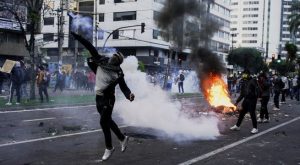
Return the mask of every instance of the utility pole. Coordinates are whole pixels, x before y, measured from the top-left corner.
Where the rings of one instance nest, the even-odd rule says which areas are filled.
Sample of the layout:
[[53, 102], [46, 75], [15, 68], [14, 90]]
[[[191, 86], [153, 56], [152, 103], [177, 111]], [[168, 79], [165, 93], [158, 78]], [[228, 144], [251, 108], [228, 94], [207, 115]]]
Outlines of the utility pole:
[[98, 4], [98, 0], [94, 0], [94, 4], [95, 8], [94, 6], [95, 11], [94, 14], [95, 12], [94, 18], [95, 32], [95, 46], [97, 50], [98, 33], [97, 28], [98, 30], [97, 25], [97, 21], [98, 21], [97, 17], [98, 19], [97, 8]]
[[58, 10], [57, 9], [58, 23], [58, 57], [59, 65], [62, 65], [62, 59], [63, 47], [62, 49], [63, 45], [64, 35], [63, 29], [64, 27], [64, 14], [63, 16], [64, 5], [63, 0], [60, 0], [60, 6]]

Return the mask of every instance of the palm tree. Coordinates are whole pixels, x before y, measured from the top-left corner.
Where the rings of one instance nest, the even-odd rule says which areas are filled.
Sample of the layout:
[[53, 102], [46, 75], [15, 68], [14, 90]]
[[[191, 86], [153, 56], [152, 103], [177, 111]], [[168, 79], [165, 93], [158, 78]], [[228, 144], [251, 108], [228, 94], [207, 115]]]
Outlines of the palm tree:
[[288, 42], [286, 42], [285, 46], [285, 50], [286, 50], [288, 55], [287, 57], [287, 61], [292, 62], [297, 58], [297, 53], [298, 49], [296, 45]]
[[295, 1], [295, 3], [294, 1], [291, 7], [291, 10], [292, 14], [288, 17], [289, 21], [289, 29], [292, 34], [296, 35], [297, 32], [300, 25], [300, 3], [299, 1]]

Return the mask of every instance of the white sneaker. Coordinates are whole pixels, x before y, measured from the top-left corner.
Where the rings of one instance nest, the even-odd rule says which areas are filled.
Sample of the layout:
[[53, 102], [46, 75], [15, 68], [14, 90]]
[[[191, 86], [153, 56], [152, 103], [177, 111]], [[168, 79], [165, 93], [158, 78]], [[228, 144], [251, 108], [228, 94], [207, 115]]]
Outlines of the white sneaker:
[[274, 107], [273, 110], [275, 111], [279, 111], [281, 109]]
[[13, 105], [11, 104], [13, 103], [9, 102], [4, 105]]
[[103, 162], [104, 161], [109, 159], [113, 153], [115, 149], [114, 150], [114, 146], [111, 150], [107, 149], [105, 149], [105, 151], [102, 157]]
[[268, 123], [270, 119], [265, 119], [261, 122], [265, 123]]
[[231, 127], [230, 130], [239, 131], [240, 129], [241, 128], [237, 126], [235, 125]]
[[120, 141], [121, 145], [121, 152], [124, 152], [126, 149], [128, 144], [129, 138], [128, 136], [125, 136], [125, 139], [122, 141]]
[[264, 121], [260, 118], [258, 118], [257, 121], [258, 123], [262, 123]]
[[257, 128], [253, 128], [251, 131], [252, 134], [254, 134], [258, 133], [258, 129]]

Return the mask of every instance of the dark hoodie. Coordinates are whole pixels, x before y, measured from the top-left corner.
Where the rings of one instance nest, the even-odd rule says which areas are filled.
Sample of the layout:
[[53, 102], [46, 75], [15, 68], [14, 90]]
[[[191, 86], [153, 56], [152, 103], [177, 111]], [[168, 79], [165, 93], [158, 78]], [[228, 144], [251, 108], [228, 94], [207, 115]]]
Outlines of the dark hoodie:
[[92, 71], [96, 74], [96, 94], [102, 96], [100, 95], [107, 96], [113, 96], [115, 92], [115, 87], [118, 83], [119, 85], [121, 90], [124, 94], [127, 99], [131, 98], [130, 97], [131, 92], [124, 80], [124, 74], [120, 66], [121, 65], [113, 65], [109, 63], [109, 58], [104, 56], [100, 55], [94, 46], [88, 41], [82, 37], [72, 32], [71, 33], [81, 44], [85, 46], [92, 56], [92, 57], [88, 58], [88, 65]]

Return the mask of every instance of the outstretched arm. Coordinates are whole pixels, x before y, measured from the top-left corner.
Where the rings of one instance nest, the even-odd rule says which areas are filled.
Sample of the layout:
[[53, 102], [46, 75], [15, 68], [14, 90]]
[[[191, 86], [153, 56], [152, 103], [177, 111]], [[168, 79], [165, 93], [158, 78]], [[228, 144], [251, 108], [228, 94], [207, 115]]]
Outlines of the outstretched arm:
[[98, 52], [94, 46], [87, 40], [85, 39], [81, 36], [73, 32], [70, 33], [74, 36], [74, 38], [80, 42], [81, 44], [85, 46], [88, 51], [89, 51], [92, 56], [92, 57], [97, 58], [95, 57], [99, 56]]
[[132, 94], [126, 83], [123, 76], [122, 76], [119, 81], [119, 85], [121, 90], [125, 96], [128, 100], [133, 101], [135, 96], [134, 96], [133, 92]]

